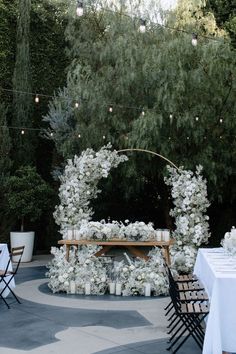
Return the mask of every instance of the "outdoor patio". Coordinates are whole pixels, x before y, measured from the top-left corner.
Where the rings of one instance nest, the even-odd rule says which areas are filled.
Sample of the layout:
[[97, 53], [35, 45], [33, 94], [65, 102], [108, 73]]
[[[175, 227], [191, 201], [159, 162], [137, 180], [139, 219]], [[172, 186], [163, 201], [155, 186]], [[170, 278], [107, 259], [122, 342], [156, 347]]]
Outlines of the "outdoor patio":
[[[114, 353], [127, 354], [143, 353], [158, 354], [168, 353], [167, 348], [166, 320], [164, 316], [164, 307], [168, 301], [167, 297], [150, 298], [138, 297], [93, 296], [52, 294], [46, 285], [47, 281], [45, 277], [45, 265], [49, 260], [49, 256], [37, 256], [29, 264], [22, 264], [16, 279], [16, 294], [20, 296], [22, 304], [13, 303], [10, 310], [0, 301], [1, 318], [4, 325], [1, 330], [0, 345], [0, 353], [8, 354], [29, 353], [49, 353], [110, 354]], [[178, 353], [200, 354], [200, 351], [191, 339], [181, 349]], [[9, 332], [11, 332], [11, 338], [9, 341]]]

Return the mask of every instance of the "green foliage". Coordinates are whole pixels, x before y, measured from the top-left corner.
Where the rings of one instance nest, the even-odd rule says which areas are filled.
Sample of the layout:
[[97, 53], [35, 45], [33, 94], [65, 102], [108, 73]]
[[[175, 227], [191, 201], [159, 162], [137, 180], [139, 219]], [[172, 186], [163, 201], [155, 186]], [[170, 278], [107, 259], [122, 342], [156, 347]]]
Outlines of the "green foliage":
[[[111, 141], [115, 148], [136, 147], [155, 151], [160, 153], [179, 165], [183, 165], [188, 169], [202, 163], [208, 181], [211, 200], [234, 197], [227, 186], [234, 172], [235, 160], [235, 140], [236, 122], [234, 118], [236, 106], [235, 102], [236, 86], [235, 82], [236, 72], [236, 62], [235, 55], [226, 39], [226, 33], [218, 29], [212, 14], [203, 15], [202, 2], [182, 0], [175, 12], [170, 15], [166, 23], [172, 27], [181, 28], [190, 32], [196, 31], [204, 36], [215, 36], [218, 41], [212, 41], [200, 36], [198, 46], [194, 48], [191, 43], [191, 35], [165, 29], [152, 23], [145, 34], [138, 33], [138, 22], [123, 15], [122, 10], [112, 13], [105, 11], [89, 11], [81, 18], [73, 18], [69, 23], [67, 29], [68, 53], [71, 63], [68, 73], [66, 91], [67, 104], [59, 102], [60, 96], [54, 100], [46, 117], [54, 134], [53, 139], [64, 158], [91, 146], [97, 150], [106, 141]], [[160, 173], [154, 163], [146, 165], [147, 155], [141, 158], [141, 171], [135, 158], [136, 165], [132, 171], [133, 184], [140, 185], [140, 180], [159, 181]], [[74, 102], [79, 101], [80, 105], [79, 109], [74, 108]], [[113, 105], [113, 113], [108, 112], [109, 105]], [[146, 112], [144, 117], [141, 113], [143, 107]], [[229, 140], [233, 149], [228, 149]], [[124, 177], [130, 171], [124, 170]], [[160, 167], [164, 174], [163, 163]]]
[[207, 9], [214, 13], [217, 23], [220, 27], [225, 29], [230, 35], [232, 42], [233, 45], [236, 49], [236, 1], [234, 0], [207, 0]]
[[26, 218], [31, 221], [35, 221], [40, 218], [43, 211], [50, 207], [50, 201], [53, 195], [53, 191], [45, 181], [41, 177], [37, 172], [35, 168], [29, 166], [25, 166], [20, 169], [16, 171], [15, 175], [9, 177], [5, 184], [5, 195], [7, 203], [6, 207], [8, 213], [14, 215], [16, 220], [21, 220], [21, 232], [24, 228], [24, 219]]
[[[17, 127], [32, 127], [32, 122], [31, 118], [32, 110], [32, 96], [24, 93], [32, 93], [31, 77], [29, 41], [30, 21], [31, 0], [18, 0], [18, 6], [19, 14], [17, 24], [17, 39], [16, 57], [13, 78], [13, 107], [14, 111], [12, 123]], [[30, 136], [22, 137], [17, 130], [13, 131], [14, 157], [17, 166], [24, 164], [30, 163], [34, 160], [33, 131]]]
[[11, 169], [12, 162], [10, 158], [10, 154], [11, 144], [8, 127], [7, 128], [6, 115], [7, 111], [4, 105], [5, 104], [0, 103], [0, 143], [1, 141], [0, 148], [0, 185], [1, 183], [3, 178], [10, 172], [10, 167]]

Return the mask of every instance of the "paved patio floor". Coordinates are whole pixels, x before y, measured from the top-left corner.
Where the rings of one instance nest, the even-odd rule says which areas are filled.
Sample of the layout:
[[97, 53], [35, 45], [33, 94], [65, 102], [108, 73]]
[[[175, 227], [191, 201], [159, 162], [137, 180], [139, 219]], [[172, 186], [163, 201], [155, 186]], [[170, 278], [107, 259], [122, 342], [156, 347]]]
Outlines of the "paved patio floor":
[[[45, 265], [50, 258], [45, 257], [34, 257], [33, 262], [22, 265], [17, 276], [15, 292], [20, 297], [22, 304], [13, 302], [9, 311], [1, 300], [0, 303], [1, 321], [0, 354], [13, 354], [28, 353], [37, 354], [41, 353], [74, 354], [134, 354], [138, 353], [153, 354], [162, 354], [169, 353], [166, 349], [167, 345], [166, 322], [163, 310], [169, 299], [165, 297], [158, 298], [101, 296], [100, 297], [76, 295], [53, 295], [47, 287], [46, 270]], [[194, 342], [190, 338], [178, 353], [182, 354], [200, 354], [201, 352]], [[8, 297], [7, 301], [11, 302], [12, 298]]]

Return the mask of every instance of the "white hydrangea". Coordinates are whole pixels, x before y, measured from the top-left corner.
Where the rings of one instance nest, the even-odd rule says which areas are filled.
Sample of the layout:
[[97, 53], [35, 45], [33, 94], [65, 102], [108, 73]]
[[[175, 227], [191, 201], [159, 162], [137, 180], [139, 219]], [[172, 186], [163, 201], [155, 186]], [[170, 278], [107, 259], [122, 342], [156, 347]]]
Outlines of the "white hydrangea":
[[197, 247], [204, 243], [207, 243], [210, 236], [208, 223], [209, 217], [205, 214], [210, 204], [207, 197], [207, 189], [206, 180], [201, 176], [202, 167], [198, 166], [195, 174], [194, 172], [182, 169], [178, 170], [168, 166], [169, 175], [165, 180], [167, 185], [171, 186], [171, 193], [173, 200], [174, 208], [171, 210], [170, 215], [175, 218], [176, 230], [171, 234], [176, 241], [171, 250], [172, 260], [178, 271], [183, 272], [189, 271], [193, 268], [197, 252]]
[[74, 156], [74, 158], [68, 160], [63, 174], [60, 178], [61, 184], [59, 190], [60, 205], [57, 206], [54, 215], [55, 220], [58, 225], [60, 225], [60, 231], [64, 237], [64, 239], [68, 229], [75, 228], [79, 228], [84, 220], [90, 220], [94, 210], [90, 207], [90, 201], [96, 198], [100, 191], [97, 186], [100, 179], [102, 178], [106, 178], [111, 168], [116, 167], [122, 162], [128, 160], [127, 156], [118, 154], [116, 150], [111, 151], [111, 145], [109, 144], [101, 148], [98, 152], [94, 152], [92, 149], [88, 149], [82, 152], [81, 156]]

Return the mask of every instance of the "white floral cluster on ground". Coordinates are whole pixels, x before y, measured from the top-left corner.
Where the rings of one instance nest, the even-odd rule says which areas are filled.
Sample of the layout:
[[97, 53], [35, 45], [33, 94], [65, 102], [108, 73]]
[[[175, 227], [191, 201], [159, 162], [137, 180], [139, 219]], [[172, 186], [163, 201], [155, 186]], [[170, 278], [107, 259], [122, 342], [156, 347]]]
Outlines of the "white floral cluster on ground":
[[163, 263], [163, 258], [160, 250], [156, 248], [149, 252], [149, 258], [147, 261], [137, 258], [134, 262], [130, 260], [126, 265], [125, 261], [115, 262], [117, 265], [110, 272], [105, 265], [104, 257], [95, 257], [94, 253], [100, 249], [96, 246], [81, 246], [78, 252], [76, 248], [70, 250], [69, 262], [65, 258], [65, 251], [64, 247], [58, 248], [52, 247], [52, 253], [55, 257], [48, 266], [49, 271], [45, 274], [49, 279], [48, 285], [53, 293], [62, 292], [70, 293], [70, 282], [75, 280], [76, 286], [76, 292], [82, 295], [85, 291], [85, 284], [89, 283], [91, 287], [91, 294], [96, 295], [103, 295], [108, 289], [109, 282], [114, 281], [121, 283], [123, 296], [136, 295], [144, 295], [145, 284], [150, 283], [152, 294], [155, 296], [167, 294], [168, 284], [165, 274]]
[[53, 247], [50, 252], [55, 256], [50, 264], [47, 266], [49, 270], [46, 275], [49, 279], [48, 285], [53, 293], [62, 292], [70, 293], [70, 281], [75, 281], [77, 290], [77, 293], [84, 294], [85, 283], [90, 283], [91, 289], [91, 294], [101, 295], [105, 293], [107, 286], [107, 271], [104, 266], [103, 257], [95, 257], [94, 253], [98, 251], [100, 247], [91, 245], [89, 246], [82, 246], [78, 252], [76, 247], [70, 250], [69, 261], [66, 260], [65, 255], [65, 247], [57, 248]]
[[125, 220], [125, 223], [116, 221], [108, 222], [101, 220], [101, 222], [89, 221], [84, 220], [81, 224], [80, 229], [76, 232], [79, 239], [94, 240], [112, 240], [117, 239], [121, 240], [138, 241], [147, 241], [155, 238], [156, 232], [154, 228], [152, 223], [145, 224], [144, 222], [139, 222], [129, 223], [129, 220]]
[[147, 283], [151, 285], [151, 292], [153, 296], [166, 295], [168, 292], [168, 283], [164, 267], [163, 261], [163, 257], [159, 248], [155, 248], [148, 253], [149, 260], [145, 260], [140, 258], [136, 258], [134, 262], [130, 261], [128, 265], [123, 261], [116, 266], [114, 270], [115, 277], [122, 285], [122, 292], [123, 296], [136, 295], [144, 295], [145, 287]]
[[201, 176], [202, 167], [198, 166], [195, 174], [191, 171], [182, 169], [178, 170], [168, 166], [169, 176], [165, 179], [165, 183], [171, 187], [171, 193], [174, 205], [174, 207], [169, 214], [174, 217], [176, 228], [172, 235], [176, 241], [173, 247], [171, 248], [172, 262], [176, 269], [180, 272], [186, 272], [191, 271], [194, 265], [197, 252], [197, 247], [204, 243], [207, 243], [210, 236], [208, 219], [210, 218], [205, 214], [210, 204], [207, 197], [207, 189], [206, 180]]
[[127, 156], [118, 154], [115, 150], [111, 151], [111, 145], [109, 144], [103, 147], [97, 152], [95, 152], [91, 149], [84, 150], [79, 157], [75, 155], [73, 159], [68, 160], [63, 174], [60, 178], [61, 184], [59, 190], [60, 205], [57, 206], [54, 215], [55, 221], [61, 227], [60, 231], [64, 237], [68, 228], [79, 228], [83, 220], [90, 220], [94, 210], [90, 206], [90, 201], [96, 198], [100, 191], [97, 186], [100, 179], [107, 177], [111, 168], [116, 167], [122, 162], [128, 160]]

